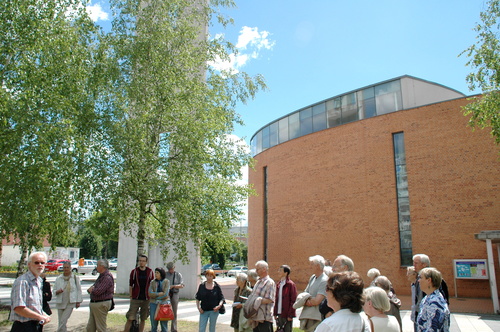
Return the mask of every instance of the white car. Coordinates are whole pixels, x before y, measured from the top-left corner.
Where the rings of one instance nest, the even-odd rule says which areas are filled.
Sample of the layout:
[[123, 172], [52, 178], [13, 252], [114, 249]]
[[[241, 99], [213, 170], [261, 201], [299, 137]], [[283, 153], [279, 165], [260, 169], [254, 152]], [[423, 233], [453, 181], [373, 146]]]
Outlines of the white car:
[[[86, 274], [91, 273], [92, 275], [96, 275], [97, 273], [97, 261], [95, 260], [89, 260], [85, 259], [84, 261], [84, 265], [83, 266], [79, 266], [78, 264], [78, 260], [75, 261], [71, 263], [71, 268], [72, 272], [82, 274]], [[63, 271], [63, 267], [61, 265], [58, 269], [58, 271], [62, 272]]]
[[117, 258], [114, 258], [108, 261], [109, 265], [109, 269], [112, 270], [116, 270], [117, 268]]
[[227, 272], [227, 276], [237, 276], [237, 274], [242, 273], [247, 273], [248, 269], [246, 266], [236, 266]]

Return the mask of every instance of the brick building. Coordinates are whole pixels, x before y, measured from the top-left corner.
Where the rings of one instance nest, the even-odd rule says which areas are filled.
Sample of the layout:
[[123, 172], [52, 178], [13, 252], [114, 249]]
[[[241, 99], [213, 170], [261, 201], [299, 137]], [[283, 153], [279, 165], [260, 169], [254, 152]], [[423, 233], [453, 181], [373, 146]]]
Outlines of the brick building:
[[[249, 198], [249, 267], [261, 258], [269, 261], [271, 277], [276, 277], [276, 271], [282, 263], [292, 266], [292, 278], [303, 290], [310, 275], [308, 257], [317, 254], [333, 261], [337, 255], [344, 254], [352, 258], [357, 272], [367, 281], [366, 272], [374, 266], [390, 279], [398, 294], [409, 294], [410, 290], [405, 273], [413, 254], [422, 253], [429, 255], [432, 265], [442, 272], [450, 289], [450, 296], [455, 296], [453, 260], [487, 258], [486, 248], [483, 242], [474, 239], [474, 234], [485, 230], [500, 229], [500, 148], [496, 146], [489, 130], [471, 130], [460, 108], [469, 102], [463, 94], [444, 86], [409, 76], [397, 78], [334, 97], [289, 114], [263, 127], [253, 136], [251, 144], [256, 164], [249, 174], [249, 181], [259, 195]], [[488, 280], [458, 280], [456, 285], [461, 297], [491, 297]], [[496, 277], [499, 281], [498, 250], [494, 250]]]

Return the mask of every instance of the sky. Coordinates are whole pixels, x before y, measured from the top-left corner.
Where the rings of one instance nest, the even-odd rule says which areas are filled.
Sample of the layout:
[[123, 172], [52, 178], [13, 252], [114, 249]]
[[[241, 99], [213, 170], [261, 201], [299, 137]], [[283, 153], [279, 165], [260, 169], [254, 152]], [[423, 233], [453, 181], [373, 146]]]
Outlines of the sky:
[[[480, 20], [479, 15], [486, 5], [484, 0], [343, 0], [236, 0], [236, 8], [222, 9], [224, 14], [234, 19], [234, 24], [225, 29], [216, 24], [208, 28], [212, 37], [223, 33], [225, 39], [236, 45], [239, 51], [237, 55], [233, 55], [231, 63], [217, 65], [253, 75], [262, 74], [269, 89], [260, 93], [245, 105], [238, 105], [237, 110], [246, 125], [235, 127], [234, 134], [249, 143], [251, 138], [259, 129], [278, 118], [314, 103], [353, 90], [403, 75], [410, 75], [447, 86], [468, 95], [477, 94], [481, 91], [470, 91], [465, 78], [473, 70], [466, 66], [468, 57], [458, 55], [475, 43], [477, 34], [473, 29]], [[109, 27], [111, 18], [108, 3], [104, 0], [92, 0], [91, 15], [98, 24]]]
[[[349, 1], [325, 0], [236, 0], [236, 8], [222, 9], [223, 13], [234, 19], [234, 24], [225, 29], [217, 25], [209, 27], [211, 36], [222, 34], [240, 50], [232, 63], [222, 65], [253, 75], [260, 74], [264, 76], [268, 90], [259, 92], [255, 99], [236, 107], [246, 126], [236, 126], [234, 134], [245, 139], [248, 144], [251, 138], [260, 128], [285, 115], [319, 101], [356, 89], [406, 74], [448, 86], [467, 95], [472, 95], [481, 91], [470, 91], [465, 78], [472, 68], [466, 66], [467, 57], [458, 55], [476, 42], [476, 32], [472, 29], [480, 21], [479, 15], [486, 5], [484, 0], [355, 0]], [[97, 23], [109, 26], [112, 17], [106, 0], [92, 0], [92, 14]]]

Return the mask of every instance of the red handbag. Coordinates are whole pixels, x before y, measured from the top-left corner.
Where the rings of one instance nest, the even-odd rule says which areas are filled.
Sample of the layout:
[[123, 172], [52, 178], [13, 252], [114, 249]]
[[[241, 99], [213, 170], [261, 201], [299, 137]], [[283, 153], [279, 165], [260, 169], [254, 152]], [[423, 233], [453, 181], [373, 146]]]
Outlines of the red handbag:
[[157, 307], [154, 320], [159, 321], [167, 321], [174, 320], [174, 315], [171, 304], [158, 304]]

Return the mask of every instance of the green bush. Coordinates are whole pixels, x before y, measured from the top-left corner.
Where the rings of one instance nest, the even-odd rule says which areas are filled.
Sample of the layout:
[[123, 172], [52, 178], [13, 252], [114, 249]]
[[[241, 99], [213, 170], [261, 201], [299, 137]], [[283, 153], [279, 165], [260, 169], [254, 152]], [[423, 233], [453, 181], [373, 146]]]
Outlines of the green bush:
[[10, 265], [0, 266], [0, 272], [5, 273], [12, 273], [10, 272], [16, 273], [17, 271], [17, 263], [14, 263]]

